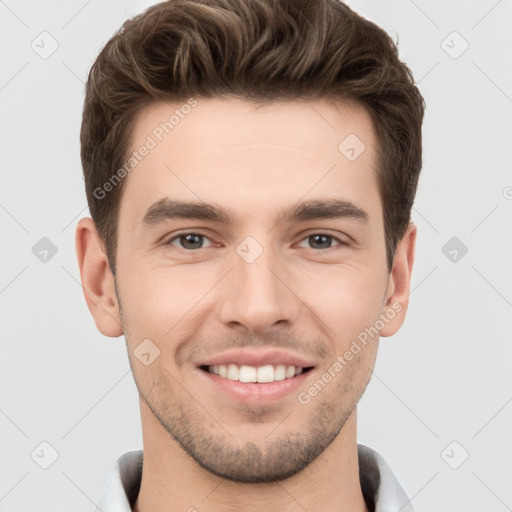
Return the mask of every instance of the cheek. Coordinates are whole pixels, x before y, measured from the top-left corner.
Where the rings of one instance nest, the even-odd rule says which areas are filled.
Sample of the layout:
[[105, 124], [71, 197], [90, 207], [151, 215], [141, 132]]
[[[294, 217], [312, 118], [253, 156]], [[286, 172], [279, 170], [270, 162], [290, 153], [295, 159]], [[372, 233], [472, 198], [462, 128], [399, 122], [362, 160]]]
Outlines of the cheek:
[[207, 304], [206, 296], [218, 280], [212, 272], [202, 272], [198, 269], [186, 268], [162, 268], [142, 270], [142, 263], [129, 272], [125, 272], [121, 294], [124, 315], [129, 323], [128, 328], [132, 334], [142, 339], [147, 338], [158, 340], [162, 343], [167, 343], [173, 338], [184, 335], [185, 330], [190, 328], [191, 323], [198, 322], [196, 315], [200, 313], [202, 304]]
[[367, 327], [373, 324], [378, 317], [382, 307], [382, 299], [385, 288], [385, 281], [380, 274], [376, 272], [372, 273], [372, 269], [368, 267], [348, 268], [331, 269], [324, 275], [317, 275], [314, 280], [310, 280], [309, 295], [303, 286], [304, 295], [298, 295], [304, 298], [308, 297], [309, 305], [331, 330], [329, 337], [345, 341], [354, 337]]

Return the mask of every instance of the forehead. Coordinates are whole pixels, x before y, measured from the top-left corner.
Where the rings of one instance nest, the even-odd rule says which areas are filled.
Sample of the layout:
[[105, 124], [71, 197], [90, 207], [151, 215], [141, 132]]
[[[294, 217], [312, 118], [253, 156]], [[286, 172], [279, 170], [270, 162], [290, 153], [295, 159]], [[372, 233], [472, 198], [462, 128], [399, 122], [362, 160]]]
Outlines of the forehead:
[[353, 103], [320, 101], [308, 102], [275, 102], [261, 106], [245, 100], [220, 98], [199, 99], [186, 102], [156, 103], [142, 110], [135, 121], [131, 149], [137, 153], [135, 165], [128, 174], [120, 210], [120, 218], [128, 216], [130, 223], [140, 220], [150, 205], [166, 196], [193, 201], [210, 200], [219, 204], [227, 203], [252, 216], [256, 210], [261, 216], [266, 210], [303, 199], [313, 199], [328, 194], [332, 197], [379, 200], [376, 185], [376, 139], [370, 116], [363, 107]]

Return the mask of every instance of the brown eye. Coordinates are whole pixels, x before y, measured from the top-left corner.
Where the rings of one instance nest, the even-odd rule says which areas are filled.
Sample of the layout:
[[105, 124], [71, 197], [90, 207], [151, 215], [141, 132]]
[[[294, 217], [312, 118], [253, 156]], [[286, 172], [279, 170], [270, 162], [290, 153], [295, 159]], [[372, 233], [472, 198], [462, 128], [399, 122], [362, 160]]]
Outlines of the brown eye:
[[308, 242], [310, 248], [320, 250], [333, 248], [333, 242], [337, 243], [334, 245], [348, 245], [338, 238], [328, 234], [324, 233], [316, 233], [311, 235], [302, 240]]
[[173, 242], [178, 241], [180, 248], [188, 250], [195, 250], [203, 248], [203, 244], [204, 240], [209, 240], [206, 236], [196, 233], [191, 232], [180, 234], [170, 239], [165, 245], [177, 245]]

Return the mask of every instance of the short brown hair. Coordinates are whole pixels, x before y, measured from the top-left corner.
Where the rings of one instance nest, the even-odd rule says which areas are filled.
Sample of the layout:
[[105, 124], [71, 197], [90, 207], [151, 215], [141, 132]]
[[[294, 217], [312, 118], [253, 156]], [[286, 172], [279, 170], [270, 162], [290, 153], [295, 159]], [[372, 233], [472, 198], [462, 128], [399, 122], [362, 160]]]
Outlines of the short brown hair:
[[259, 102], [325, 99], [354, 100], [368, 111], [376, 128], [379, 156], [377, 178], [383, 206], [387, 264], [391, 270], [396, 245], [407, 229], [422, 163], [421, 129], [425, 105], [409, 68], [399, 60], [397, 47], [385, 31], [356, 13], [338, 0], [170, 0], [153, 6], [123, 24], [107, 43], [92, 66], [87, 82], [80, 138], [82, 163], [89, 209], [106, 249], [111, 270], [115, 274], [119, 206], [125, 179], [110, 190], [106, 201], [96, 193], [124, 163], [129, 152], [136, 114], [144, 107], [156, 101], [183, 101], [192, 96], [198, 98], [228, 95]]

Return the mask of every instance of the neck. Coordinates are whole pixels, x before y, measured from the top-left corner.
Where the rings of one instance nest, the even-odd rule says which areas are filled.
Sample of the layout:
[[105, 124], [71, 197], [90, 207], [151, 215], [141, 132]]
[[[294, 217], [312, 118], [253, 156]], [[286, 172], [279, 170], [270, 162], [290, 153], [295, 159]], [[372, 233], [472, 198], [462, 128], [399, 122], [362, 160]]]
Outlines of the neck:
[[323, 453], [297, 474], [284, 480], [271, 483], [240, 483], [224, 479], [212, 474], [200, 466], [181, 448], [141, 401], [141, 413], [143, 432], [144, 459], [140, 491], [133, 512], [171, 512], [176, 511], [199, 512], [206, 510], [214, 512], [277, 510], [284, 512], [334, 512], [368, 512], [360, 486], [356, 434], [356, 409], [352, 414], [336, 438]]

